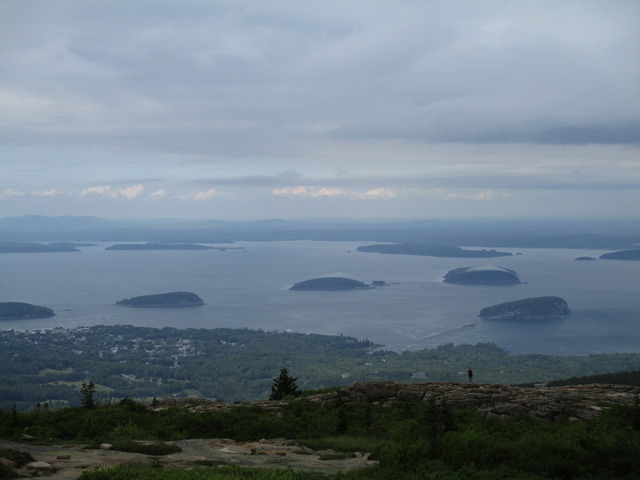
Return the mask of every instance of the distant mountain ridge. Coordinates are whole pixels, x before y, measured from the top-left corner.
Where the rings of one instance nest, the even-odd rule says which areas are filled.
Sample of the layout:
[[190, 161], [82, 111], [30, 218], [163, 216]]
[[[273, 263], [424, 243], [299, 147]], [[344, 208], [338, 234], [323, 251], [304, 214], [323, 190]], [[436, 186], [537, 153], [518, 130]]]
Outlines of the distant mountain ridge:
[[89, 216], [59, 216], [25, 215], [0, 218], [0, 242], [18, 241], [23, 242], [85, 242], [89, 241], [120, 242], [205, 243], [231, 243], [237, 241], [252, 241], [303, 240], [381, 242], [423, 245], [448, 245], [475, 247], [546, 248], [584, 248], [617, 250], [637, 248], [640, 243], [640, 220], [618, 221], [522, 220], [459, 220], [453, 221], [433, 220], [373, 221], [335, 220], [288, 220], [276, 219], [236, 222], [212, 219], [197, 220], [157, 219], [133, 220], [113, 220]]

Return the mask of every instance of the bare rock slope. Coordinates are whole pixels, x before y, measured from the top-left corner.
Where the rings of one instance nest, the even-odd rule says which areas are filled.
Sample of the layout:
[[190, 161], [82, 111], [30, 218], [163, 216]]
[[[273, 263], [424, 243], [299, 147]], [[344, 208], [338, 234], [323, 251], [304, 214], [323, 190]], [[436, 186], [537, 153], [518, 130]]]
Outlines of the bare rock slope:
[[[623, 385], [605, 385], [601, 384], [558, 387], [521, 387], [498, 384], [441, 382], [423, 383], [397, 383], [389, 381], [357, 383], [340, 390], [341, 401], [386, 404], [400, 400], [418, 400], [427, 401], [432, 398], [445, 399], [448, 405], [454, 409], [471, 407], [481, 414], [487, 416], [512, 416], [525, 414], [548, 420], [587, 420], [595, 418], [604, 408], [617, 404], [632, 404], [638, 392], [638, 387]], [[338, 392], [332, 392], [317, 396], [313, 400], [323, 403], [337, 402]]]

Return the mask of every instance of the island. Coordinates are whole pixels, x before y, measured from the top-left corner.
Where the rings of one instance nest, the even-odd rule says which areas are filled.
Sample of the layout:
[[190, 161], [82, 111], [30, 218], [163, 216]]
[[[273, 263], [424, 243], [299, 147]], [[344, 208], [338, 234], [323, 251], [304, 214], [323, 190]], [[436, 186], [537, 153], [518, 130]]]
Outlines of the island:
[[597, 260], [593, 257], [587, 256], [583, 256], [575, 258], [575, 261], [593, 261]]
[[121, 300], [116, 302], [117, 305], [140, 308], [164, 308], [187, 307], [193, 307], [205, 305], [203, 301], [199, 296], [194, 293], [188, 292], [171, 292], [167, 293], [139, 296]]
[[359, 281], [341, 277], [324, 277], [322, 278], [317, 278], [304, 281], [295, 284], [288, 290], [301, 291], [341, 291], [373, 288], [371, 286]]
[[357, 252], [369, 252], [385, 254], [395, 254], [414, 255], [438, 257], [459, 258], [488, 258], [508, 256], [513, 256], [508, 252], [503, 252], [492, 249], [472, 250], [466, 250], [456, 246], [450, 245], [414, 244], [373, 244], [375, 245], [362, 246], [357, 248]]
[[115, 244], [105, 248], [105, 250], [137, 250], [135, 251], [144, 250], [194, 250], [220, 250], [223, 248], [215, 247], [211, 247], [204, 245], [185, 243], [176, 244], [166, 243], [162, 243], [148, 242], [150, 243], [132, 244]]
[[47, 307], [21, 302], [0, 302], [0, 320], [12, 320], [35, 319], [53, 317], [55, 314], [53, 310]]
[[637, 261], [640, 260], [640, 249], [634, 249], [632, 250], [626, 250], [614, 252], [603, 254], [599, 257], [600, 259], [615, 260], [633, 260]]
[[518, 274], [513, 270], [496, 266], [486, 265], [484, 266], [477, 266], [457, 268], [448, 272], [444, 277], [444, 282], [469, 285], [514, 285], [522, 283], [519, 279]]
[[78, 252], [80, 251], [75, 243], [66, 243], [62, 242], [46, 244], [42, 243], [24, 242], [0, 242], [0, 253], [40, 253], [63, 252]]
[[541, 297], [530, 298], [503, 303], [484, 308], [480, 312], [478, 316], [484, 319], [515, 320], [556, 319], [563, 318], [569, 314], [570, 310], [565, 300], [556, 296], [545, 296]]

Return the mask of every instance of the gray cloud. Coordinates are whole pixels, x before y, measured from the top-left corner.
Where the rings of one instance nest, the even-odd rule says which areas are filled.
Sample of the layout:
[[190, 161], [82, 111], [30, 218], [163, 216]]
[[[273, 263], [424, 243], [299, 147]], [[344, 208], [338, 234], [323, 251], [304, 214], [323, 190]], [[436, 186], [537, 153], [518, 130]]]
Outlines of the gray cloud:
[[632, 2], [526, 2], [478, 5], [471, 2], [454, 2], [449, 6], [432, 2], [367, 2], [336, 2], [294, 7], [292, 2], [181, 2], [179, 8], [171, 2], [156, 1], [119, 4], [80, 1], [43, 2], [6, 2], [5, 31], [3, 87], [14, 113], [22, 108], [22, 121], [12, 121], [13, 135], [51, 140], [63, 130], [66, 141], [100, 140], [188, 152], [214, 148], [218, 151], [277, 150], [290, 136], [386, 137], [461, 142], [637, 143], [640, 105], [636, 89], [640, 76], [639, 6]]
[[[200, 194], [200, 200], [228, 198], [222, 190], [308, 188], [310, 192], [375, 192], [391, 201], [391, 190], [440, 188], [526, 190], [633, 189], [639, 179], [640, 111], [640, 4], [632, 0], [609, 2], [594, 0], [491, 2], [347, 1], [301, 2], [290, 0], [167, 1], [105, 2], [94, 0], [0, 1], [0, 154], [0, 191], [57, 193], [108, 185], [115, 191], [140, 183], [159, 200]], [[29, 196], [10, 195], [13, 202]]]

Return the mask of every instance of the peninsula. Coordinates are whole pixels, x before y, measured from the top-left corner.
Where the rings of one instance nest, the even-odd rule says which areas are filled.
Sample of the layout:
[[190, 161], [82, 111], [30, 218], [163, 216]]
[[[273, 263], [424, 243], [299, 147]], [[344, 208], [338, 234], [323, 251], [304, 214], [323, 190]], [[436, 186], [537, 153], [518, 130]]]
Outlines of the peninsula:
[[157, 294], [133, 297], [128, 299], [124, 299], [116, 302], [116, 304], [124, 306], [140, 308], [161, 308], [192, 307], [205, 305], [203, 301], [197, 294], [189, 292], [168, 292], [170, 293]]
[[637, 261], [640, 260], [640, 249], [635, 249], [633, 250], [626, 250], [614, 252], [603, 254], [599, 257], [600, 259], [617, 260], [633, 260]]
[[0, 302], [0, 320], [14, 320], [33, 319], [53, 317], [55, 314], [53, 310], [47, 307], [21, 302]]
[[503, 252], [492, 249], [472, 250], [466, 250], [456, 246], [450, 245], [414, 244], [373, 244], [375, 245], [362, 246], [357, 248], [357, 252], [369, 252], [387, 254], [395, 254], [414, 255], [438, 257], [459, 258], [488, 258], [508, 256], [513, 256], [508, 252]]
[[65, 243], [63, 242], [46, 244], [42, 243], [26, 242], [0, 242], [0, 253], [40, 253], [63, 252], [78, 252], [80, 251], [75, 243]]
[[317, 278], [304, 281], [295, 284], [288, 290], [301, 291], [340, 291], [373, 288], [362, 282], [356, 280], [340, 277], [324, 277], [322, 278]]
[[478, 316], [484, 319], [516, 320], [545, 319], [554, 319], [563, 318], [571, 312], [565, 300], [556, 296], [544, 296], [542, 297], [530, 298], [509, 302], [499, 304], [484, 308], [480, 312]]
[[457, 268], [448, 272], [444, 277], [444, 282], [469, 285], [514, 285], [522, 283], [519, 279], [518, 274], [513, 270], [496, 266], [486, 265], [484, 266], [477, 266]]

